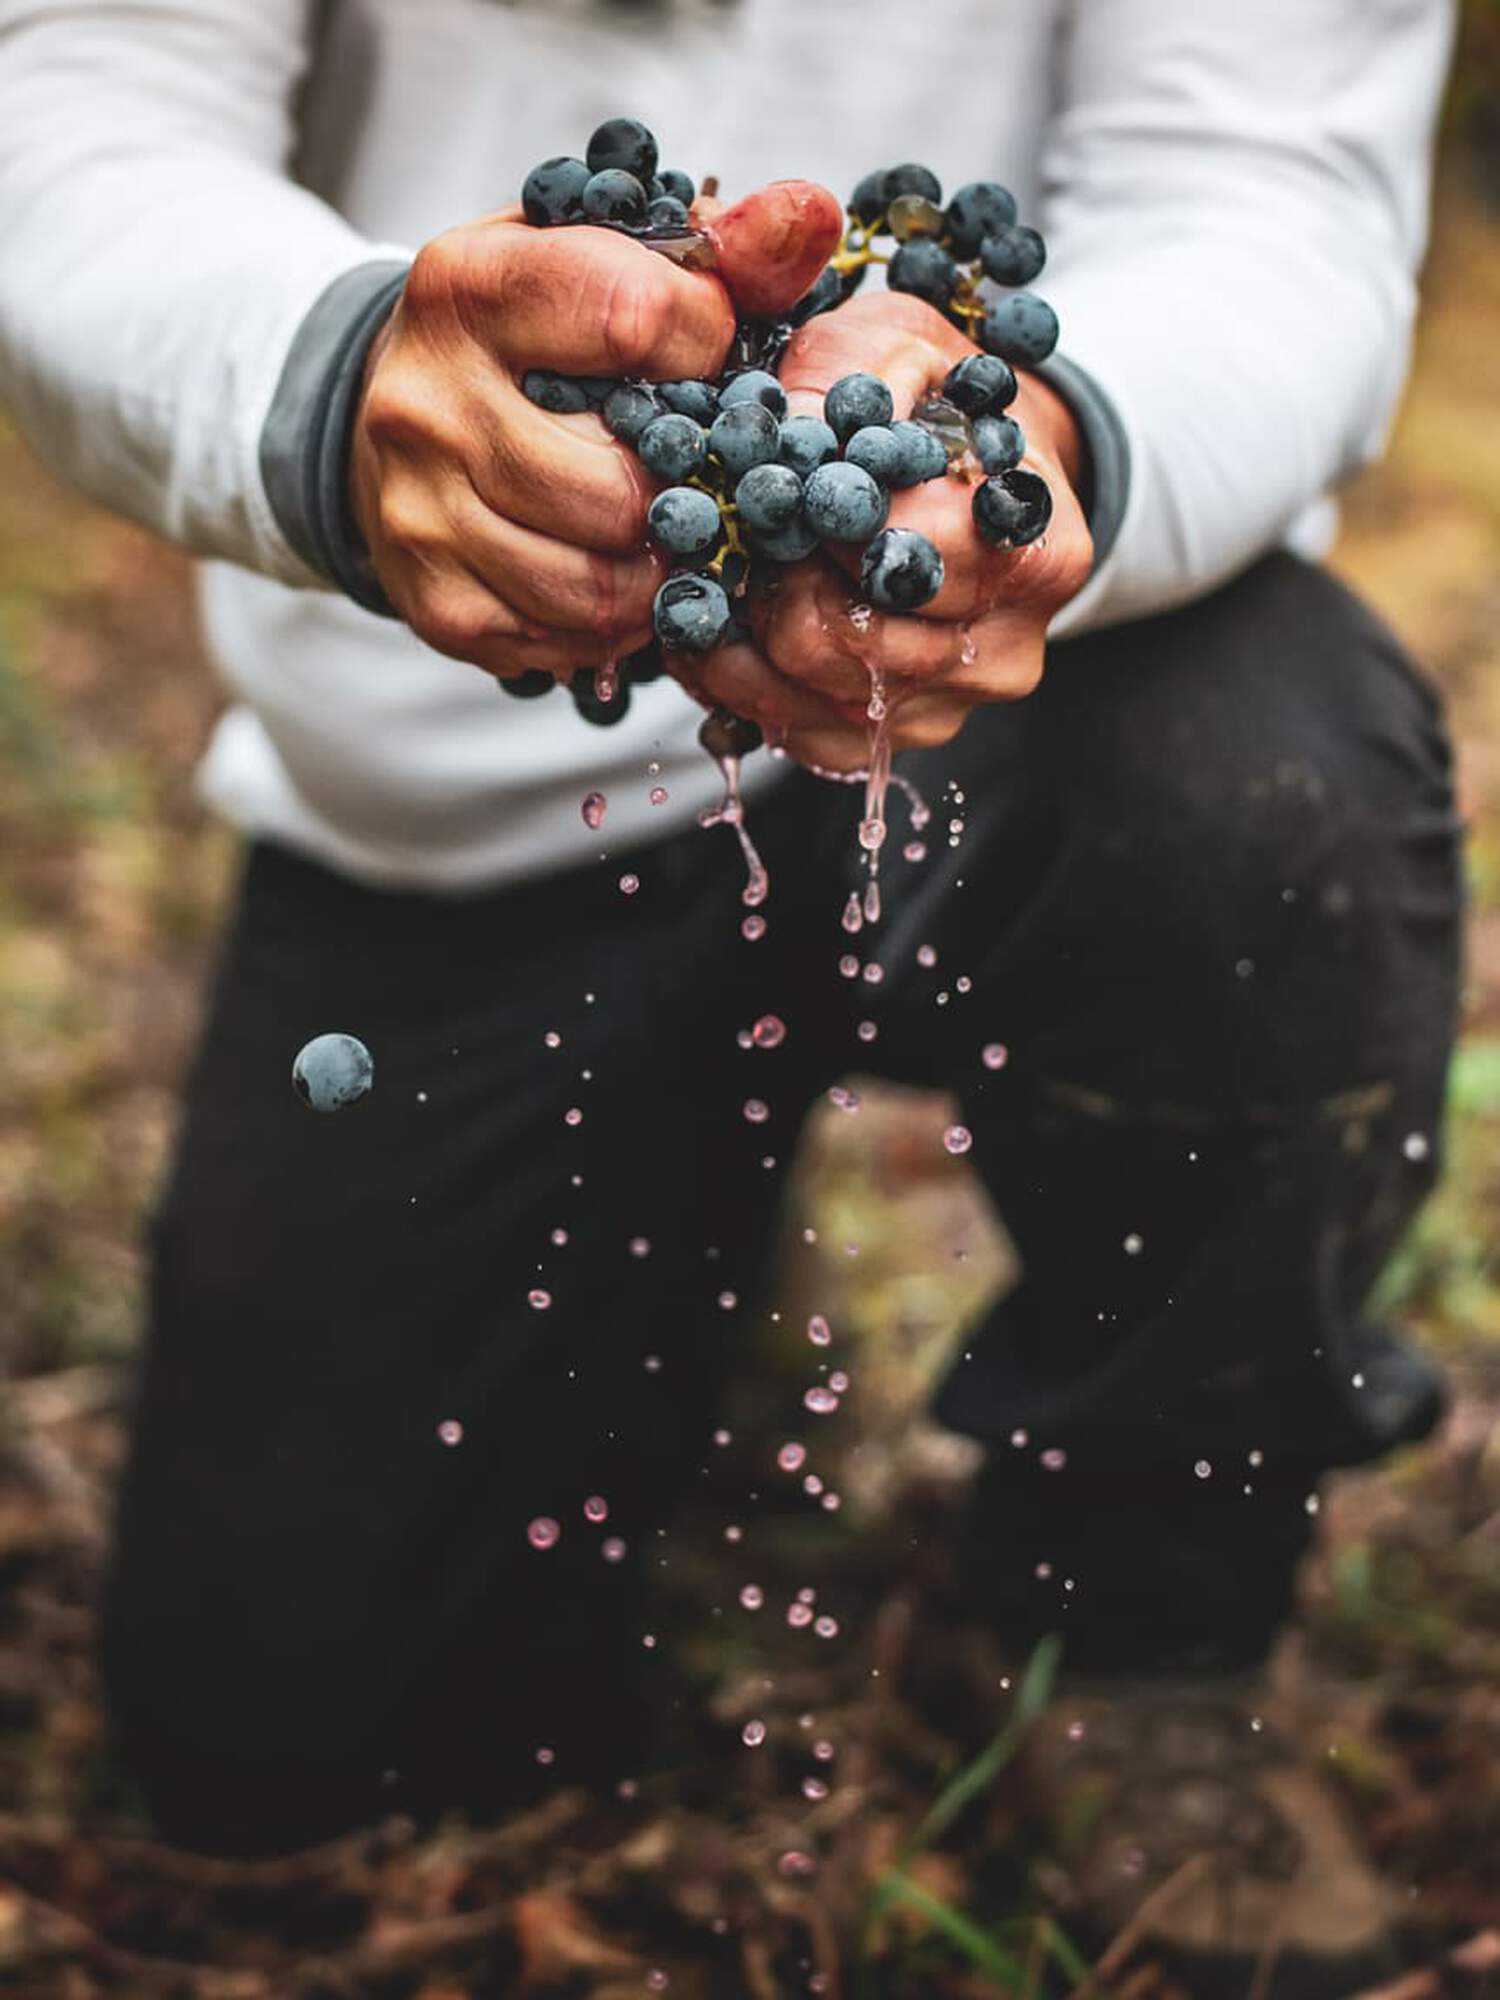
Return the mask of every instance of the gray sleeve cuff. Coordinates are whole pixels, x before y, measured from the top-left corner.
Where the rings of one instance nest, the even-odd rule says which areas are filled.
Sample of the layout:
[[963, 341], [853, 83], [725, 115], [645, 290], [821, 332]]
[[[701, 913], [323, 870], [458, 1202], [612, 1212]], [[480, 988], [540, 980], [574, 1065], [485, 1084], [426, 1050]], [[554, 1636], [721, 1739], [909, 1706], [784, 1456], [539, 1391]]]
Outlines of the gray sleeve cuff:
[[1088, 458], [1086, 486], [1082, 496], [1094, 546], [1093, 568], [1096, 573], [1112, 550], [1124, 516], [1130, 485], [1130, 453], [1128, 439], [1118, 414], [1106, 393], [1086, 370], [1057, 353], [1034, 371], [1068, 403], [1080, 427]]
[[282, 371], [260, 439], [259, 462], [267, 497], [280, 527], [300, 557], [368, 611], [387, 616], [396, 615], [378, 583], [352, 513], [348, 489], [350, 434], [367, 358], [407, 279], [405, 264], [379, 260], [345, 272], [321, 295], [299, 328]]

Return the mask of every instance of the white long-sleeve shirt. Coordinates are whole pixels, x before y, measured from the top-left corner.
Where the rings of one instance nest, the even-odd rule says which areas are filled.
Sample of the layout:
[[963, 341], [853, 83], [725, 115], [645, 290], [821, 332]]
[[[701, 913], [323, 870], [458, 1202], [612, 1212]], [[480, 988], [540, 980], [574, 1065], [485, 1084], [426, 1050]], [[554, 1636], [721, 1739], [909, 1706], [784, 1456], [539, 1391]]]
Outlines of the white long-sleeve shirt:
[[1201, 595], [1279, 542], [1315, 547], [1329, 488], [1379, 451], [1403, 382], [1425, 228], [1431, 134], [1451, 37], [1450, 0], [925, 0], [921, 7], [840, 0], [684, 0], [657, 10], [553, 0], [0, 0], [0, 395], [46, 462], [93, 497], [208, 558], [203, 593], [208, 640], [236, 697], [205, 759], [206, 791], [238, 823], [371, 881], [462, 889], [589, 859], [599, 848], [577, 812], [584, 791], [609, 793], [614, 847], [685, 822], [714, 789], [694, 740], [699, 712], [669, 680], [638, 691], [627, 720], [606, 732], [581, 723], [564, 694], [524, 704], [329, 589], [289, 544], [263, 483], [261, 435], [298, 328], [334, 279], [511, 199], [536, 159], [579, 149], [601, 117], [628, 111], [654, 125], [667, 163], [720, 175], [729, 194], [794, 173], [847, 192], [866, 169], [901, 158], [927, 161], [949, 186], [991, 175], [1008, 182], [1047, 237], [1051, 260], [1038, 288], [1060, 312], [1064, 351], [1104, 388], [1129, 442], [1130, 490], [1113, 549], [1056, 629], [1071, 633]]

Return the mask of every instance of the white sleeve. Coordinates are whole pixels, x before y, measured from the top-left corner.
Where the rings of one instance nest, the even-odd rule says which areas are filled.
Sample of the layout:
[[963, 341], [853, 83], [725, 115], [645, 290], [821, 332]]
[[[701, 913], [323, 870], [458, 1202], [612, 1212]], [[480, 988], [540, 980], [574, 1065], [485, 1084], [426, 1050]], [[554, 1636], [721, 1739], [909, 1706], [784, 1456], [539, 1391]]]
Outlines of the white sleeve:
[[309, 57], [311, 0], [0, 0], [0, 396], [48, 466], [96, 499], [201, 554], [219, 556], [295, 583], [318, 580], [287, 541], [268, 503], [258, 459], [260, 436], [285, 358], [314, 301], [342, 273], [383, 253], [288, 178], [295, 95]]
[[1130, 490], [1113, 550], [1054, 628], [1061, 634], [1164, 609], [1208, 590], [1278, 543], [1297, 516], [1328, 488], [1379, 453], [1404, 382], [1427, 219], [1432, 135], [1453, 30], [1449, 0], [1070, 0], [1061, 32], [1059, 106], [1043, 155], [1043, 221], [1052, 261], [1038, 287], [1060, 314], [1063, 354], [1085, 367], [1112, 403], [1129, 442]]

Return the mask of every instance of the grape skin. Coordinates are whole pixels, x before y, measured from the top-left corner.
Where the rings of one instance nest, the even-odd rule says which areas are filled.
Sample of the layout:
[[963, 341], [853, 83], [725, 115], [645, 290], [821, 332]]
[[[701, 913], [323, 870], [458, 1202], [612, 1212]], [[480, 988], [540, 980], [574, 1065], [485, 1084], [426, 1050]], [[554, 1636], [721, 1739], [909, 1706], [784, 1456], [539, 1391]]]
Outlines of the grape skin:
[[1047, 359], [1057, 345], [1059, 330], [1056, 315], [1048, 304], [1033, 293], [1018, 292], [989, 305], [981, 330], [981, 343], [989, 353], [1000, 356], [1014, 365], [1035, 367]]
[[636, 449], [647, 469], [661, 479], [677, 484], [683, 483], [702, 467], [707, 454], [708, 440], [702, 427], [684, 414], [670, 413], [653, 420], [640, 435]]
[[581, 199], [584, 220], [596, 222], [615, 222], [637, 229], [646, 223], [648, 204], [645, 188], [635, 176], [623, 170], [611, 168], [595, 173], [584, 187]]
[[995, 181], [982, 181], [967, 183], [955, 193], [947, 207], [946, 216], [949, 237], [956, 254], [971, 258], [979, 253], [984, 238], [1012, 225], [1017, 220], [1017, 205], [1011, 192]]
[[721, 639], [732, 620], [728, 600], [722, 587], [712, 578], [693, 575], [671, 577], [657, 593], [653, 610], [654, 627], [662, 645], [701, 652], [710, 651]]
[[1025, 457], [1026, 441], [1021, 427], [1013, 418], [997, 415], [982, 415], [970, 421], [974, 452], [986, 474], [992, 475], [1013, 469]]
[[738, 478], [755, 465], [772, 461], [777, 457], [780, 443], [780, 425], [770, 411], [757, 402], [742, 402], [720, 411], [709, 432], [709, 448], [732, 476]]
[[1039, 539], [1050, 521], [1053, 505], [1050, 490], [1038, 475], [1022, 470], [1011, 470], [987, 479], [975, 489], [972, 505], [973, 521], [982, 539], [994, 546], [1019, 548]]
[[763, 535], [780, 533], [798, 521], [802, 509], [803, 483], [794, 470], [784, 464], [767, 462], [752, 467], [739, 479], [735, 493], [735, 505], [748, 528]]
[[715, 547], [722, 535], [722, 522], [718, 505], [711, 495], [691, 486], [668, 487], [653, 499], [648, 510], [648, 527], [654, 539], [673, 555], [690, 558], [705, 555]]
[[943, 396], [970, 417], [999, 412], [1015, 400], [1018, 390], [1015, 374], [1007, 361], [997, 355], [980, 354], [965, 357], [949, 373], [943, 385]]
[[804, 520], [822, 539], [844, 542], [863, 542], [877, 533], [884, 524], [889, 508], [889, 495], [860, 467], [844, 462], [834, 462], [817, 469], [808, 480], [803, 497]]
[[646, 384], [620, 383], [606, 398], [602, 407], [603, 420], [612, 433], [626, 443], [636, 444], [647, 426], [665, 411], [657, 393]]
[[582, 218], [582, 191], [590, 177], [590, 170], [583, 161], [567, 156], [558, 156], [541, 163], [528, 176], [522, 190], [522, 206], [528, 223], [540, 227], [559, 226]]
[[820, 465], [838, 457], [839, 441], [831, 427], [820, 419], [805, 415], [788, 417], [781, 425], [778, 454], [781, 461], [805, 478]]
[[981, 246], [980, 257], [986, 275], [998, 283], [1011, 287], [1028, 286], [1041, 274], [1046, 262], [1046, 249], [1041, 235], [1034, 229], [1017, 223], [986, 237]]
[[617, 117], [605, 121], [593, 133], [586, 150], [586, 161], [591, 174], [616, 170], [627, 172], [643, 184], [657, 175], [659, 157], [657, 142], [653, 134], [641, 121], [628, 117]]
[[838, 379], [825, 394], [824, 418], [842, 442], [859, 429], [872, 425], [890, 425], [894, 412], [894, 401], [887, 385], [874, 376], [864, 372], [857, 372]]
[[732, 377], [719, 393], [719, 406], [722, 411], [744, 402], [758, 403], [779, 420], [787, 415], [787, 398], [779, 378], [765, 370], [748, 370]]
[[942, 554], [928, 538], [913, 530], [888, 528], [871, 540], [861, 564], [861, 590], [880, 609], [902, 612], [914, 610], [934, 599], [942, 587], [945, 572]]
[[568, 377], [549, 371], [531, 370], [523, 377], [522, 389], [528, 400], [549, 412], [560, 414], [579, 414], [589, 409], [589, 399], [581, 384]]

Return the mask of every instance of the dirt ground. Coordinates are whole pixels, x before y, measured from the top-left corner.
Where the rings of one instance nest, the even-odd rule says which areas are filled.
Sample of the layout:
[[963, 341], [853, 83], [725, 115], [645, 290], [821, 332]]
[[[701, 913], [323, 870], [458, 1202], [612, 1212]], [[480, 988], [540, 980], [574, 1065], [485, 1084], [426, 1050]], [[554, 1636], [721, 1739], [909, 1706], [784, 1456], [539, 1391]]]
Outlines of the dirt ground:
[[[219, 698], [197, 655], [185, 568], [173, 555], [66, 496], [0, 431], [0, 1375], [8, 1389], [0, 1419], [0, 1992], [83, 2000], [102, 1994], [229, 2000], [670, 1993], [675, 2000], [1085, 1992], [1065, 1871], [1038, 1838], [1008, 1738], [966, 1803], [962, 1779], [1023, 1701], [1022, 1668], [977, 1632], [925, 1620], [919, 1667], [910, 1635], [932, 1600], [904, 1552], [913, 1513], [951, 1505], [966, 1463], [910, 1414], [959, 1323], [1008, 1269], [1004, 1242], [967, 1177], [932, 1143], [942, 1106], [884, 1093], [809, 1134], [787, 1239], [799, 1290], [846, 1326], [861, 1358], [843, 1484], [854, 1535], [793, 1525], [765, 1574], [767, 1597], [790, 1598], [815, 1549], [818, 1575], [837, 1578], [855, 1640], [819, 1651], [778, 1622], [756, 1648], [691, 1631], [682, 1648], [723, 1744], [683, 1771], [603, 1802], [563, 1790], [512, 1823], [419, 1835], [400, 1820], [289, 1862], [237, 1866], [173, 1853], [152, 1840], [103, 1746], [91, 1654], [95, 1589], [140, 1298], [140, 1227], [172, 1138], [174, 1083], [191, 1042], [202, 975], [234, 863], [231, 843], [194, 805], [189, 773]], [[1278, 1679], [1304, 1750], [1336, 1787], [1407, 1906], [1400, 2000], [1500, 1993], [1500, 1143], [1500, 233], [1493, 210], [1455, 178], [1444, 199], [1416, 375], [1389, 460], [1351, 493], [1337, 565], [1383, 610], [1449, 695], [1472, 828], [1472, 969], [1445, 1184], [1386, 1282], [1386, 1295], [1451, 1369], [1455, 1406], [1438, 1439], [1379, 1471], [1334, 1481]], [[1133, 2000], [1190, 1992], [1142, 1934], [1114, 1938], [1091, 1988]], [[808, 1796], [808, 1716], [841, 1750], [825, 1794]], [[767, 1755], [747, 1760], [738, 1739], [749, 1706], [767, 1725]], [[856, 1262], [822, 1251], [853, 1238], [869, 1246]], [[1273, 1949], [1250, 1990], [1275, 1993]]]

